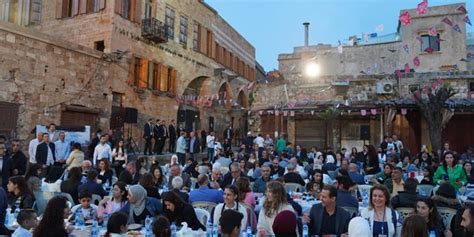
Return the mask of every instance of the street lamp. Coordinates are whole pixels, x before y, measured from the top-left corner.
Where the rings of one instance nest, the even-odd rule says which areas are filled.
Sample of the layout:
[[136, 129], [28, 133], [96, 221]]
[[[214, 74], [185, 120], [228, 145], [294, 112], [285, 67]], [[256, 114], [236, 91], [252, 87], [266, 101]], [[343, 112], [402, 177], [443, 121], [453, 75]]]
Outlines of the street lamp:
[[320, 74], [320, 65], [315, 62], [310, 62], [305, 65], [305, 75], [311, 78], [318, 77]]

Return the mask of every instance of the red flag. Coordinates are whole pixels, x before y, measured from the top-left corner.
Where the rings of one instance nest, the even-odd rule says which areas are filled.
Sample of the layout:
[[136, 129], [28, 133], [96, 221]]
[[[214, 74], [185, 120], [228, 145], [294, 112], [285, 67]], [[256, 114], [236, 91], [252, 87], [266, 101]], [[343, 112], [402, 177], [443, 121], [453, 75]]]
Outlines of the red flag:
[[424, 51], [430, 54], [433, 53], [434, 50], [430, 47], [429, 47], [424, 50]]
[[399, 18], [400, 22], [404, 25], [409, 25], [411, 22], [411, 16], [408, 11], [406, 11], [402, 13], [401, 14]]
[[417, 56], [413, 59], [413, 63], [415, 67], [419, 67], [420, 65], [420, 61], [418, 56]]
[[395, 72], [398, 79], [401, 79], [402, 77], [402, 75], [399, 69], [398, 68]]
[[462, 12], [463, 14], [467, 14], [468, 12], [465, 7], [461, 5], [462, 6], [460, 6], [455, 10]]
[[451, 20], [447, 17], [443, 18], [442, 22], [450, 26], [453, 26], [453, 24]]
[[428, 4], [427, 0], [424, 0], [424, 1], [418, 4], [417, 7], [417, 11], [419, 15], [425, 14], [427, 11]]
[[406, 73], [407, 75], [410, 71], [410, 67], [408, 63], [407, 62], [404, 66], [405, 75]]

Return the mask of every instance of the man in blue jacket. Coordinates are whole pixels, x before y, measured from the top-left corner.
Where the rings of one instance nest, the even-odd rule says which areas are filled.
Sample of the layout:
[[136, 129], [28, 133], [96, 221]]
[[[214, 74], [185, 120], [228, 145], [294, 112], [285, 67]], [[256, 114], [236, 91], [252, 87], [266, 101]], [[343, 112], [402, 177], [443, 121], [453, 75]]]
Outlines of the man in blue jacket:
[[198, 201], [204, 201], [216, 203], [216, 204], [224, 202], [223, 197], [223, 191], [219, 189], [211, 189], [208, 187], [209, 179], [208, 181], [208, 176], [202, 174], [198, 176], [198, 180], [199, 188], [197, 189], [192, 190], [189, 195], [189, 202], [192, 203]]
[[349, 213], [340, 207], [336, 205], [337, 193], [337, 189], [333, 186], [324, 186], [320, 194], [321, 203], [315, 204], [311, 209], [309, 216], [304, 216], [303, 219], [304, 223], [308, 223], [309, 231], [311, 236], [316, 235], [335, 235], [339, 236], [343, 234], [347, 234], [349, 222], [351, 218]]

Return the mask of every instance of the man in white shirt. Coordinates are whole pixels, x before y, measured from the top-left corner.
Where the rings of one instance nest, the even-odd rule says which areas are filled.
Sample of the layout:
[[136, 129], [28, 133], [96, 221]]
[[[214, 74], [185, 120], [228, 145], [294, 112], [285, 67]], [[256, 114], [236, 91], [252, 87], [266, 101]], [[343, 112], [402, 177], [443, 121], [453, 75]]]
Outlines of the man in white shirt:
[[261, 158], [262, 157], [262, 153], [264, 149], [264, 143], [265, 139], [260, 135], [262, 134], [258, 134], [256, 138], [255, 138], [253, 142], [254, 142], [254, 144], [258, 145], [258, 158]]
[[107, 139], [105, 135], [101, 135], [100, 139], [100, 143], [96, 146], [94, 150], [93, 161], [93, 165], [96, 166], [99, 160], [104, 159], [108, 159], [110, 162], [112, 154], [110, 146], [106, 143], [107, 141]]
[[273, 145], [274, 145], [273, 139], [271, 138], [269, 134], [267, 134], [265, 139], [264, 142], [264, 146], [267, 147]]
[[48, 132], [50, 141], [54, 143], [55, 142], [59, 139], [59, 133], [56, 129], [56, 125], [54, 123], [50, 123], [52, 124], [49, 124], [47, 134]]
[[17, 217], [17, 221], [19, 225], [18, 227], [12, 235], [12, 237], [31, 237], [32, 235], [33, 234], [29, 231], [34, 228], [38, 225], [38, 222], [36, 214], [33, 209], [24, 209], [19, 212], [19, 213]]
[[43, 134], [44, 133], [41, 132], [37, 133], [37, 137], [31, 140], [29, 144], [29, 162], [33, 164], [36, 164], [36, 149], [39, 143], [40, 144], [42, 141]]
[[[299, 173], [300, 175], [303, 179], [307, 178], [307, 173], [304, 168], [303, 166], [298, 165], [298, 162], [296, 158], [294, 157], [290, 159], [289, 162], [290, 163], [294, 164], [296, 167], [296, 173]], [[285, 168], [285, 174], [288, 173], [288, 169]]]
[[64, 132], [60, 132], [59, 135], [59, 140], [56, 141], [55, 144], [56, 159], [56, 163], [61, 166], [65, 163], [69, 155], [70, 151], [70, 144], [65, 141], [65, 134]]
[[211, 163], [213, 163], [214, 159], [214, 156], [215, 140], [214, 132], [210, 132], [208, 136], [207, 135], [206, 139], [208, 154], [208, 158]]

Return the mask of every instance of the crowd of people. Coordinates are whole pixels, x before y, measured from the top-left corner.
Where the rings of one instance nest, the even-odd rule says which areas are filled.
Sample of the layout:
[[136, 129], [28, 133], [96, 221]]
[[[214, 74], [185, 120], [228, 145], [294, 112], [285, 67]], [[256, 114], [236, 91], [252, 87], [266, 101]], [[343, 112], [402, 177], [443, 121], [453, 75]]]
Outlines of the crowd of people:
[[[52, 123], [46, 133], [40, 133], [29, 143], [28, 156], [21, 151], [18, 141], [12, 141], [10, 149], [5, 149], [5, 144], [0, 144], [1, 183], [0, 194], [0, 223], [5, 223], [7, 214], [14, 213], [19, 226], [12, 236], [68, 236], [73, 230], [63, 220], [74, 222], [78, 215], [85, 220], [95, 220], [106, 223], [107, 231], [106, 236], [118, 236], [126, 232], [130, 224], [144, 224], [149, 216], [153, 218], [152, 230], [155, 236], [170, 236], [174, 226], [180, 227], [184, 221], [190, 229], [208, 231], [210, 226], [217, 225], [222, 236], [239, 236], [242, 231], [249, 231], [258, 236], [311, 236], [315, 235], [408, 237], [415, 236], [471, 236], [474, 232], [474, 208], [469, 203], [470, 184], [474, 184], [472, 164], [474, 160], [474, 148], [470, 146], [464, 154], [452, 151], [448, 142], [440, 151], [430, 152], [425, 145], [418, 154], [411, 154], [396, 136], [386, 137], [378, 146], [364, 145], [360, 151], [356, 147], [334, 151], [330, 148], [320, 149], [313, 147], [309, 149], [289, 143], [282, 134], [275, 142], [269, 135], [253, 134], [249, 132], [239, 147], [233, 147], [233, 131], [230, 125], [220, 134], [197, 134], [176, 129], [174, 121], [168, 126], [164, 120], [155, 124], [151, 120], [144, 126], [145, 154], [162, 154], [166, 138], [173, 156], [164, 166], [156, 162], [149, 164], [146, 158], [135, 159], [128, 156], [123, 140], [116, 139], [111, 132], [104, 134], [94, 133], [87, 151], [83, 153], [81, 144], [65, 142], [66, 133], [57, 131]], [[42, 213], [35, 209], [35, 201], [44, 190], [44, 186], [57, 184], [57, 192], [69, 194], [74, 203], [60, 195], [50, 199]], [[208, 223], [203, 223], [192, 204], [206, 202], [211, 204]], [[457, 212], [447, 226], [437, 210], [441, 208], [451, 208]], [[300, 205], [301, 194], [307, 200], [318, 200], [308, 208]], [[412, 215], [404, 216], [396, 209], [405, 207], [414, 209]], [[434, 191], [422, 192], [417, 185], [432, 185]], [[12, 231], [2, 224], [0, 234], [10, 235]], [[367, 192], [360, 190], [357, 185], [371, 185]], [[99, 200], [93, 204], [93, 198], [99, 196]], [[217, 137], [223, 138], [222, 145]], [[152, 150], [152, 138], [155, 142]]]

